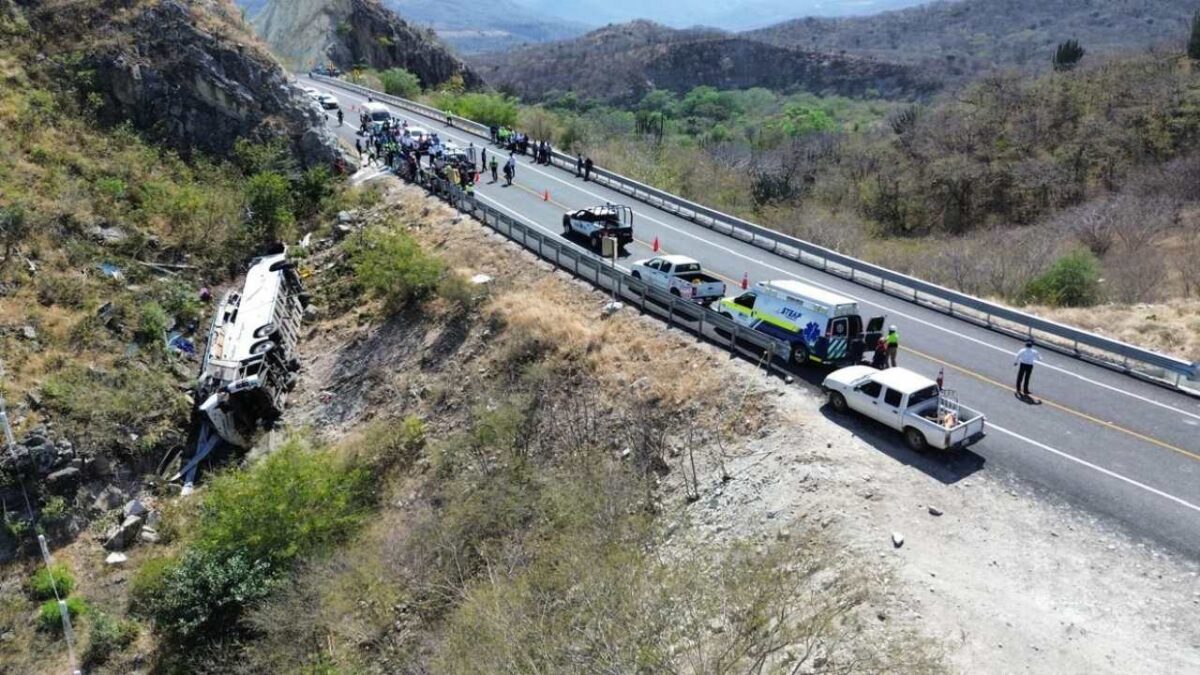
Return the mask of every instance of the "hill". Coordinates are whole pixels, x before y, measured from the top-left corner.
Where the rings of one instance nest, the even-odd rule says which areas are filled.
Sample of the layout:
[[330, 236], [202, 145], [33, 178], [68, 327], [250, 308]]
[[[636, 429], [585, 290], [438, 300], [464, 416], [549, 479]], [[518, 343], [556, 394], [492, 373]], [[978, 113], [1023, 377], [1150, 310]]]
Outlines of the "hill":
[[576, 39], [477, 57], [471, 60], [490, 84], [528, 99], [542, 99], [552, 92], [574, 92], [582, 98], [622, 103], [635, 102], [653, 88], [684, 92], [700, 86], [734, 89], [761, 87], [782, 91], [804, 91], [852, 96], [917, 97], [936, 89], [936, 85], [909, 68], [860, 58], [781, 48], [710, 29], [675, 30], [643, 20], [625, 24], [611, 25]]
[[412, 26], [374, 0], [269, 0], [252, 21], [254, 28], [281, 60], [290, 67], [303, 70], [329, 62], [344, 70], [363, 65], [381, 70], [397, 67], [405, 68], [418, 76], [423, 86], [432, 87], [447, 81], [456, 75], [461, 76], [467, 86], [477, 86], [482, 83], [478, 76], [440, 42], [432, 32]]
[[454, 5], [443, 0], [384, 0], [385, 5], [412, 23], [433, 28], [441, 39], [460, 53], [467, 54], [501, 50], [532, 43], [538, 43], [573, 38], [589, 30], [590, 26], [582, 21], [563, 20], [551, 13], [533, 11], [513, 0], [495, 0], [474, 5], [469, 12], [459, 11]]
[[1192, 0], [964, 0], [957, 2], [943, 2], [864, 17], [833, 19], [804, 18], [745, 33], [745, 37], [788, 48], [836, 51], [925, 66], [940, 74], [962, 79], [995, 67], [1017, 67], [1043, 71], [1049, 69], [1055, 46], [1066, 39], [1076, 39], [1093, 55], [1144, 49], [1175, 36], [1186, 35], [1187, 24], [1198, 5]]
[[729, 0], [720, 3], [707, 0], [663, 0], [653, 3], [647, 3], [640, 0], [576, 0], [567, 4], [554, 0], [515, 0], [513, 1], [547, 15], [592, 24], [620, 23], [636, 19], [648, 20], [674, 27], [712, 26], [730, 30], [739, 30], [762, 26], [802, 16], [845, 16], [869, 14], [918, 4], [923, 0], [855, 0], [849, 3], [842, 0]]

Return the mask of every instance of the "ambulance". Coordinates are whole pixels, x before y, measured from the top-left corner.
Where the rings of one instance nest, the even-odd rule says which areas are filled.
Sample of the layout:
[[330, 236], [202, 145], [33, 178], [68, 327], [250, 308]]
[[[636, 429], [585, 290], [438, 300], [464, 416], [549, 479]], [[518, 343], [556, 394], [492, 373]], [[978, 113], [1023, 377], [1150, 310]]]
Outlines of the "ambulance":
[[736, 296], [723, 298], [713, 307], [717, 312], [741, 324], [792, 344], [791, 359], [796, 366], [812, 363], [838, 366], [860, 364], [865, 352], [872, 348], [882, 333], [885, 317], [874, 317], [864, 324], [855, 300], [793, 280], [764, 281]]

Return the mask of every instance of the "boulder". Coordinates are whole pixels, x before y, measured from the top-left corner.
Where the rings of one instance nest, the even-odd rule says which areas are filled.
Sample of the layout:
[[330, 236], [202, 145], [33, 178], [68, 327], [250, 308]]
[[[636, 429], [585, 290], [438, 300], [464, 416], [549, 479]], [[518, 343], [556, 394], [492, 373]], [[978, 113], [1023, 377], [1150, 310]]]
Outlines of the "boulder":
[[79, 488], [82, 477], [82, 473], [79, 468], [69, 467], [51, 473], [46, 479], [47, 488], [54, 494], [67, 494], [72, 493]]
[[121, 565], [128, 561], [128, 557], [124, 553], [114, 552], [108, 555], [105, 560], [106, 565]]
[[125, 496], [122, 491], [114, 486], [110, 485], [103, 489], [93, 502], [92, 509], [96, 511], [106, 512], [116, 508], [122, 504], [125, 500]]
[[127, 502], [124, 507], [123, 512], [126, 517], [135, 516], [144, 517], [148, 510], [140, 500], [135, 498]]
[[35, 327], [31, 325], [24, 325], [21, 329], [22, 337], [27, 340], [32, 341], [38, 339], [38, 333]]
[[143, 519], [138, 516], [130, 516], [125, 518], [121, 525], [109, 531], [106, 542], [104, 544], [104, 549], [112, 551], [119, 551], [123, 550], [134, 543], [143, 525]]

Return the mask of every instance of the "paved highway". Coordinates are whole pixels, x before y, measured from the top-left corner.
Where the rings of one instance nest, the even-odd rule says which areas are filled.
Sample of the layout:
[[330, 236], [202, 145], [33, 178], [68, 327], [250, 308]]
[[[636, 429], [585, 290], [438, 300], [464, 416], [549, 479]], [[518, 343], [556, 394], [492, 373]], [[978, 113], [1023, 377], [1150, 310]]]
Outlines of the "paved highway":
[[[956, 389], [963, 403], [986, 412], [990, 436], [956, 458], [922, 457], [906, 450], [897, 435], [857, 420], [836, 418], [834, 422], [851, 427], [881, 451], [950, 485], [982, 468], [1005, 480], [1019, 480], [1050, 499], [1062, 499], [1110, 518], [1136, 536], [1148, 538], [1193, 557], [1200, 557], [1200, 401], [1053, 352], [1043, 351], [1045, 362], [1036, 368], [1032, 388], [1040, 404], [1025, 403], [1015, 397], [1013, 357], [1021, 342], [816, 270], [707, 229], [555, 168], [535, 165], [527, 158], [520, 158], [515, 185], [481, 183], [477, 198], [517, 219], [560, 237], [563, 212], [610, 202], [632, 206], [636, 240], [629, 248], [625, 262], [651, 256], [651, 244], [657, 237], [663, 252], [689, 255], [726, 280], [732, 294], [745, 274], [750, 280], [795, 279], [857, 299], [865, 316], [887, 315], [888, 323], [897, 324], [902, 341], [901, 364], [932, 377], [944, 368], [947, 388]], [[354, 145], [356, 112], [367, 100], [355, 94], [305, 78], [302, 84], [335, 94], [348, 114], [346, 126], [329, 125], [342, 140]], [[395, 116], [439, 133], [462, 146], [486, 144], [478, 137], [404, 110], [394, 109]], [[806, 380], [812, 385], [820, 382], [823, 372], [814, 368]]]

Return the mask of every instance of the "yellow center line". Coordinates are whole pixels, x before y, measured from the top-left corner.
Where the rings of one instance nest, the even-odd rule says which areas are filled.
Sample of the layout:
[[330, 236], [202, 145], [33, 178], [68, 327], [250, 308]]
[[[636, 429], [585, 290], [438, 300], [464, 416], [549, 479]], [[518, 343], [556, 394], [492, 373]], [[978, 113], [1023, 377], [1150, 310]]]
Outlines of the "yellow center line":
[[[1176, 453], [1200, 462], [1200, 454], [1195, 453], [1091, 415], [1043, 398], [1042, 403], [1057, 410]], [[925, 359], [1006, 391], [1013, 391], [1014, 387], [949, 362], [905, 346], [904, 350]], [[735, 280], [707, 269], [706, 272], [740, 289], [741, 281]], [[543, 198], [545, 193], [540, 193], [526, 186], [514, 183], [513, 185], [539, 198]], [[653, 251], [653, 244], [634, 237], [634, 241]], [[551, 199], [550, 203], [566, 211], [570, 210], [567, 206]], [[661, 243], [657, 255], [670, 255]]]
[[[1163, 448], [1179, 454], [1194, 460], [1200, 461], [1200, 454], [1189, 451], [1113, 423], [1082, 412], [1061, 404], [1043, 398], [1041, 403], [1060, 411]], [[983, 382], [997, 387], [1007, 391], [1015, 391], [1015, 386], [1011, 386], [975, 372], [905, 346], [904, 350], [920, 357], [956, 371]]]

